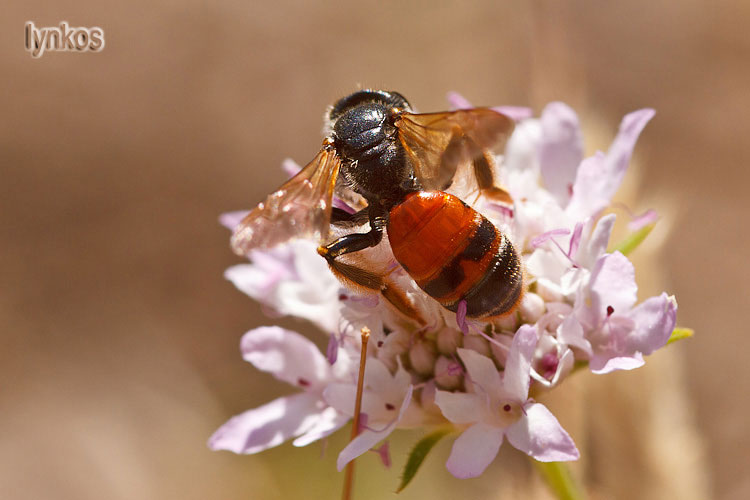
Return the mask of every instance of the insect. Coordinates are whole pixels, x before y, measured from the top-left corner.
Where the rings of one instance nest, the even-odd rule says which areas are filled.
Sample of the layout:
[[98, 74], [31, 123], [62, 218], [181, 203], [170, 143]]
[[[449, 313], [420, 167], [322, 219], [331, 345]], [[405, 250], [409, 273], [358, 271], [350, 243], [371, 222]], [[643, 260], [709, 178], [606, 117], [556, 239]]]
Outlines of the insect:
[[[235, 229], [231, 243], [235, 252], [242, 255], [255, 248], [267, 248], [296, 237], [309, 237], [325, 243], [332, 225], [362, 225], [369, 221], [369, 231], [344, 235], [317, 248], [337, 277], [366, 289], [379, 291], [403, 312], [408, 312], [408, 300], [398, 293], [383, 274], [344, 262], [339, 257], [379, 245], [385, 229], [395, 258], [421, 289], [450, 311], [457, 311], [461, 302], [465, 302], [467, 317], [484, 318], [503, 315], [515, 310], [523, 292], [522, 267], [517, 253], [508, 238], [487, 219], [457, 197], [444, 191], [459, 176], [469, 177], [480, 193], [502, 202], [512, 204], [509, 194], [494, 183], [493, 158], [487, 150], [502, 147], [515, 126], [509, 117], [487, 108], [479, 108], [424, 114], [413, 113], [409, 102], [396, 91], [361, 90], [337, 101], [327, 112], [327, 134], [320, 151], [312, 161], [247, 215]], [[355, 213], [333, 206], [333, 194], [339, 185], [360, 195], [367, 205]]]

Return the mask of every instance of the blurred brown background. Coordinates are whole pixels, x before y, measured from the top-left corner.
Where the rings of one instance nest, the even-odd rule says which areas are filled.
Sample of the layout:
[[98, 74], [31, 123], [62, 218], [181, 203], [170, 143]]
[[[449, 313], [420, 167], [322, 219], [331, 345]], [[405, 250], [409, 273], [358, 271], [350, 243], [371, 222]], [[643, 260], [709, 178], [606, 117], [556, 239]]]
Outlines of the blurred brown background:
[[[332, 461], [345, 438], [335, 437], [322, 461], [318, 444], [299, 451], [288, 445], [249, 458], [208, 451], [204, 441], [229, 416], [274, 398], [288, 389], [242, 362], [236, 346], [243, 331], [274, 321], [221, 277], [224, 268], [237, 261], [228, 249], [228, 234], [215, 220], [222, 211], [249, 207], [282, 181], [281, 159], [309, 160], [320, 145], [321, 114], [328, 103], [361, 85], [399, 90], [422, 110], [446, 109], [445, 92], [456, 89], [474, 103], [530, 105], [538, 112], [548, 100], [561, 99], [576, 107], [590, 133], [588, 147], [606, 147], [623, 113], [649, 105], [659, 112], [637, 145], [638, 172], [631, 172], [632, 206], [639, 211], [655, 206], [664, 217], [648, 244], [663, 247], [656, 255], [660, 277], [644, 294], [666, 289], [680, 300], [679, 324], [696, 328], [697, 337], [669, 348], [683, 361], [671, 376], [685, 378], [690, 415], [706, 452], [702, 467], [712, 499], [750, 499], [748, 401], [750, 386], [744, 364], [750, 344], [746, 326], [749, 240], [747, 231], [750, 142], [750, 3], [659, 0], [540, 2], [384, 2], [335, 4], [178, 1], [95, 2], [90, 0], [26, 2], [4, 2], [0, 31], [0, 499], [336, 498], [341, 489]], [[101, 54], [48, 53], [36, 61], [23, 48], [23, 25], [31, 19], [38, 26], [101, 26], [107, 43]], [[451, 479], [442, 466], [448, 448], [441, 448], [401, 498], [495, 498], [492, 475], [476, 482]], [[383, 472], [372, 456], [362, 460], [357, 484], [359, 499], [390, 496], [406, 451], [396, 447], [394, 472]], [[619, 472], [639, 498], [639, 475], [626, 467]], [[500, 462], [490, 470], [501, 480], [508, 473]], [[622, 495], [600, 483], [601, 497]], [[619, 374], [626, 385], [640, 379]], [[304, 329], [292, 319], [281, 324]]]

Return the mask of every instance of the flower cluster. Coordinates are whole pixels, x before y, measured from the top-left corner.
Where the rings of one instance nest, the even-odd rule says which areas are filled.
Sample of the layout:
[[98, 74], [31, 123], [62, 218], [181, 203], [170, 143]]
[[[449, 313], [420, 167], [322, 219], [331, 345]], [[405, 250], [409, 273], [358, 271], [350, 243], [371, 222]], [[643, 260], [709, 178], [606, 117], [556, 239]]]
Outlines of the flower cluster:
[[[637, 303], [633, 264], [620, 251], [608, 251], [615, 214], [603, 215], [625, 174], [637, 138], [654, 113], [646, 108], [626, 115], [608, 151], [584, 158], [582, 135], [576, 113], [563, 103], [550, 103], [536, 119], [524, 108], [498, 108], [518, 121], [517, 126], [498, 165], [497, 177], [516, 202], [513, 209], [463, 191], [458, 182], [448, 190], [468, 201], [511, 239], [523, 259], [527, 289], [516, 312], [492, 321], [470, 320], [461, 306], [456, 314], [447, 311], [420, 290], [392, 257], [386, 239], [374, 257], [400, 286], [424, 320], [421, 325], [402, 316], [379, 294], [363, 294], [345, 289], [318, 255], [314, 242], [297, 240], [268, 251], [251, 251], [248, 262], [228, 268], [225, 276], [241, 290], [276, 313], [308, 319], [329, 336], [327, 352], [322, 354], [309, 339], [279, 327], [260, 327], [246, 333], [240, 346], [245, 360], [298, 388], [300, 392], [233, 417], [210, 438], [210, 448], [252, 454], [292, 439], [295, 446], [303, 446], [328, 435], [345, 425], [353, 415], [360, 350], [360, 329], [365, 325], [373, 332], [367, 357], [362, 404], [361, 433], [338, 454], [338, 469], [384, 440], [395, 428], [440, 426], [450, 423], [460, 431], [447, 462], [448, 471], [460, 478], [478, 477], [493, 460], [504, 441], [541, 462], [575, 460], [580, 456], [573, 441], [549, 410], [529, 396], [556, 387], [575, 367], [586, 366], [597, 374], [643, 366], [645, 356], [666, 344], [674, 328], [677, 308], [674, 298], [664, 294]], [[222, 216], [223, 224], [232, 229], [244, 213], [233, 213]], [[631, 221], [631, 227], [654, 222], [653, 211]], [[454, 107], [469, 106], [456, 94], [449, 96]]]

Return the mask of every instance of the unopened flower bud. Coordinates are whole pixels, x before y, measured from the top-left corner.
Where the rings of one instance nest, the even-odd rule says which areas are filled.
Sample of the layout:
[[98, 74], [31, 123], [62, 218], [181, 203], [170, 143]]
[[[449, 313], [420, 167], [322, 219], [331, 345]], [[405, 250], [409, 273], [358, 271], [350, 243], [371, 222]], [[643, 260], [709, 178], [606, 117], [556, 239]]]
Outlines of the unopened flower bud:
[[526, 293], [523, 298], [520, 305], [519, 310], [522, 319], [527, 323], [536, 323], [541, 318], [545, 311], [545, 302], [540, 296], [534, 293]]
[[548, 302], [561, 302], [564, 300], [564, 296], [556, 289], [552, 287], [546, 285], [544, 281], [541, 280], [537, 282], [536, 293], [543, 299]]
[[419, 341], [412, 346], [409, 351], [409, 359], [412, 367], [418, 374], [427, 376], [432, 374], [434, 369], [437, 353], [433, 343], [424, 341]]
[[459, 363], [445, 356], [439, 356], [435, 364], [435, 381], [438, 386], [443, 389], [450, 390], [456, 389], [460, 387], [462, 378], [462, 369]]
[[502, 316], [494, 321], [494, 323], [500, 330], [505, 331], [516, 332], [518, 325], [518, 319], [517, 315], [514, 311], [513, 313], [508, 315]]
[[475, 351], [485, 356], [490, 357], [490, 350], [489, 343], [482, 337], [478, 335], [467, 335], [463, 340], [464, 348], [470, 349]]
[[437, 348], [440, 353], [448, 355], [455, 354], [457, 348], [461, 346], [463, 334], [460, 330], [446, 326], [439, 331], [438, 331], [436, 340], [437, 344]]

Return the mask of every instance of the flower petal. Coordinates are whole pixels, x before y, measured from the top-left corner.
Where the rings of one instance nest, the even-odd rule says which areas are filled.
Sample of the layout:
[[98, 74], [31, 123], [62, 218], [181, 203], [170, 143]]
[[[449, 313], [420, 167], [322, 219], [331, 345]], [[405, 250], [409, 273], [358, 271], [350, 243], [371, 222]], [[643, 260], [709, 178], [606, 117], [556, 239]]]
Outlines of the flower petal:
[[530, 107], [516, 106], [504, 105], [490, 108], [509, 117], [517, 122], [523, 120], [533, 117], [533, 111]]
[[635, 303], [637, 299], [637, 286], [635, 280], [635, 272], [633, 264], [622, 254], [618, 251], [604, 256], [598, 260], [592, 272], [589, 284], [591, 304], [590, 311], [593, 315], [592, 320], [595, 324], [590, 326], [596, 326], [610, 314], [625, 314]]
[[630, 356], [618, 356], [605, 352], [603, 353], [597, 353], [589, 360], [589, 367], [592, 373], [597, 374], [604, 374], [619, 370], [630, 370], [638, 368], [644, 365], [645, 363], [640, 352], [636, 352]]
[[285, 173], [290, 177], [294, 176], [301, 171], [302, 167], [291, 158], [287, 158], [282, 161], [282, 168]]
[[319, 417], [312, 426], [308, 429], [303, 434], [293, 441], [293, 445], [297, 447], [301, 447], [328, 436], [343, 426], [349, 421], [350, 417], [339, 412], [330, 406], [320, 412]]
[[614, 224], [616, 218], [616, 214], [607, 214], [599, 220], [585, 243], [579, 247], [578, 252], [574, 254], [574, 260], [581, 266], [588, 269], [592, 268], [596, 262], [606, 251]]
[[447, 92], [447, 99], [452, 109], [469, 109], [474, 107], [466, 98], [457, 92], [453, 91]]
[[567, 345], [578, 348], [585, 352], [588, 356], [592, 356], [592, 347], [589, 341], [585, 339], [583, 329], [573, 313], [565, 318], [556, 331], [558, 340]]
[[306, 393], [301, 393], [290, 396], [279, 398], [264, 405], [233, 417], [217, 430], [208, 441], [208, 446], [213, 450], [226, 450], [246, 454], [256, 453], [278, 445], [291, 438], [307, 431], [312, 427], [319, 416], [318, 404], [320, 400], [314, 395]]
[[531, 363], [538, 340], [536, 329], [533, 325], [524, 325], [519, 328], [515, 335], [506, 361], [503, 379], [503, 385], [506, 395], [518, 402], [522, 403], [526, 401], [528, 397], [530, 378]]
[[452, 392], [437, 390], [435, 393], [435, 403], [440, 409], [443, 415], [450, 421], [457, 424], [472, 423], [480, 420], [482, 411], [486, 411], [487, 403], [485, 399], [476, 394], [457, 392]]
[[649, 298], [629, 312], [629, 317], [635, 321], [636, 327], [627, 337], [627, 343], [630, 348], [647, 355], [664, 346], [667, 342], [675, 326], [677, 306], [676, 302], [665, 293], [659, 296]]
[[237, 211], [228, 212], [224, 213], [219, 216], [219, 220], [220, 224], [228, 229], [233, 230], [249, 212], [248, 210], [241, 210]]
[[469, 349], [459, 348], [457, 351], [465, 366], [472, 383], [480, 388], [492, 398], [496, 397], [501, 386], [501, 379], [497, 369], [491, 359], [474, 351]]
[[654, 111], [650, 109], [644, 109], [627, 114], [621, 123], [619, 132], [606, 154], [598, 152], [595, 156], [585, 159], [581, 164], [577, 173], [570, 202], [565, 211], [575, 220], [581, 220], [597, 213], [608, 205], [611, 199], [619, 187], [626, 171], [636, 140], [647, 123], [654, 116]]
[[241, 339], [241, 349], [244, 359], [260, 370], [271, 373], [278, 379], [307, 390], [320, 388], [321, 384], [327, 382], [330, 376], [330, 366], [315, 344], [298, 333], [275, 326], [256, 328], [246, 333]]
[[325, 387], [322, 396], [326, 403], [340, 412], [347, 415], [352, 416], [354, 412], [354, 407], [356, 395], [356, 386], [348, 383], [332, 383]]
[[525, 407], [525, 416], [509, 427], [505, 433], [508, 440], [514, 447], [539, 461], [545, 462], [577, 460], [580, 455], [573, 441], [554, 416], [543, 404], [533, 403]]
[[[515, 121], [526, 119], [532, 117], [533, 113], [531, 109], [527, 107], [513, 106], [498, 106], [496, 107], [490, 108], [509, 117]], [[466, 98], [457, 92], [452, 91], [447, 93], [447, 98], [450, 105], [451, 109], [469, 109], [474, 107]]]
[[411, 400], [413, 390], [413, 386], [409, 386], [401, 405], [400, 411], [390, 424], [380, 431], [365, 430], [355, 438], [342, 450], [337, 459], [337, 467], [340, 472], [346, 465], [346, 464], [358, 457], [372, 448], [379, 442], [384, 439], [396, 428], [407, 409]]
[[503, 429], [479, 423], [465, 430], [454, 442], [450, 456], [446, 464], [447, 469], [457, 478], [470, 478], [480, 476], [497, 455], [503, 439]]
[[542, 128], [542, 138], [540, 144], [539, 155], [540, 167], [545, 186], [555, 198], [561, 207], [565, 207], [570, 199], [578, 168], [583, 158], [583, 140], [577, 115], [573, 109], [561, 102], [554, 102], [549, 104], [544, 108], [540, 120]]

